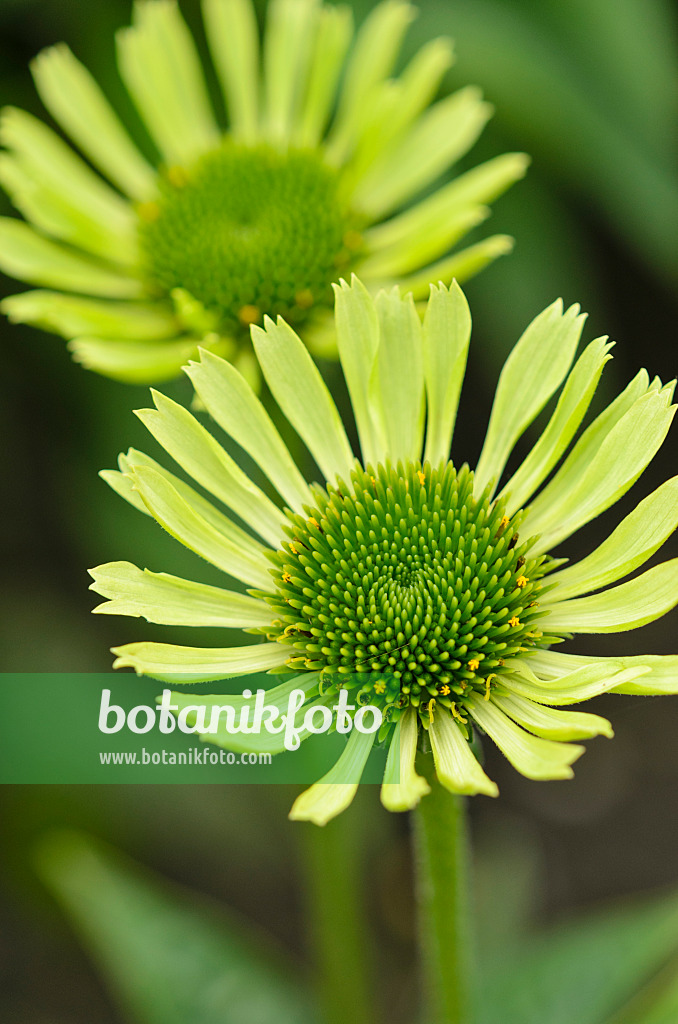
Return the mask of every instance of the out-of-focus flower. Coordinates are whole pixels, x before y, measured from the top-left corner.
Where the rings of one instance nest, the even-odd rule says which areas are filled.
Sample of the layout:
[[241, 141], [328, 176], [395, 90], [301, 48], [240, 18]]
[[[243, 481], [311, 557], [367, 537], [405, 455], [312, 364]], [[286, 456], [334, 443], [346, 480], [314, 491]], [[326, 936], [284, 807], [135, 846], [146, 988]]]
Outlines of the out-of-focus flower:
[[431, 190], [475, 141], [492, 111], [474, 87], [433, 102], [452, 55], [449, 41], [439, 38], [422, 47], [399, 76], [391, 77], [403, 36], [416, 9], [401, 0], [387, 0], [375, 7], [353, 40], [352, 11], [311, 0], [271, 0], [262, 44], [251, 0], [204, 0], [203, 13], [208, 42], [226, 106], [228, 126], [224, 131], [213, 110], [196, 47], [174, 0], [136, 3], [133, 25], [117, 35], [119, 70], [158, 156], [152, 163], [140, 153], [92, 76], [64, 44], [40, 53], [32, 68], [44, 105], [90, 163], [86, 162], [46, 125], [21, 109], [5, 109], [0, 126], [0, 182], [26, 220], [0, 218], [0, 269], [41, 288], [8, 298], [3, 308], [11, 320], [33, 324], [68, 337], [73, 357], [92, 370], [126, 381], [151, 382], [174, 376], [200, 343], [232, 360], [246, 372], [257, 373], [247, 329], [266, 315], [284, 315], [315, 352], [331, 351], [331, 283], [355, 268], [372, 289], [396, 282], [424, 298], [431, 280], [467, 277], [510, 248], [511, 239], [497, 235], [453, 253], [455, 244], [490, 213], [486, 205], [524, 174], [527, 162], [523, 154], [506, 154]]
[[[575, 655], [551, 649], [571, 634], [628, 631], [660, 617], [678, 601], [678, 560], [662, 563], [620, 584], [655, 552], [678, 524], [678, 477], [669, 480], [638, 505], [594, 552], [572, 566], [548, 553], [619, 499], [642, 473], [663, 442], [674, 414], [672, 389], [641, 371], [574, 442], [612, 347], [604, 337], [591, 341], [574, 361], [585, 316], [557, 301], [538, 316], [519, 339], [501, 373], [482, 453], [474, 472], [449, 460], [471, 329], [469, 309], [458, 285], [432, 287], [422, 324], [411, 297], [383, 291], [374, 300], [356, 278], [335, 288], [338, 348], [362, 452], [356, 460], [334, 402], [302, 341], [282, 319], [251, 329], [254, 349], [271, 394], [324, 475], [321, 483], [307, 484], [255, 394], [233, 366], [208, 351], [186, 368], [200, 401], [215, 421], [265, 473], [285, 510], [258, 489], [205, 428], [187, 410], [155, 392], [155, 408], [137, 413], [155, 438], [185, 471], [253, 531], [249, 533], [196, 491], [137, 450], [120, 457], [120, 470], [103, 473], [112, 486], [188, 547], [249, 588], [247, 595], [158, 574], [121, 561], [93, 569], [94, 589], [109, 600], [96, 611], [145, 617], [152, 622], [180, 625], [237, 627], [265, 635], [266, 641], [224, 650], [143, 642], [117, 648], [117, 664], [159, 679], [194, 682], [267, 671], [293, 673], [266, 698], [285, 707], [291, 688], [303, 688], [308, 704], [334, 705], [343, 687], [356, 705], [379, 706], [385, 719], [378, 740], [391, 744], [381, 800], [392, 811], [412, 808], [429, 786], [415, 771], [416, 750], [430, 743], [439, 781], [454, 792], [497, 794], [471, 748], [474, 728], [490, 736], [520, 773], [535, 779], [567, 778], [583, 747], [570, 741], [612, 732], [609, 722], [595, 714], [559, 709], [607, 692], [678, 693], [678, 658], [652, 655], [614, 658]], [[375, 737], [353, 730], [335, 768], [298, 798], [291, 816], [324, 823], [349, 804]], [[522, 463], [504, 484], [500, 482], [517, 441], [560, 388], [552, 416]], [[282, 750], [270, 736], [234, 736], [223, 727], [204, 738], [233, 749]], [[223, 704], [234, 698], [172, 694], [177, 707]]]

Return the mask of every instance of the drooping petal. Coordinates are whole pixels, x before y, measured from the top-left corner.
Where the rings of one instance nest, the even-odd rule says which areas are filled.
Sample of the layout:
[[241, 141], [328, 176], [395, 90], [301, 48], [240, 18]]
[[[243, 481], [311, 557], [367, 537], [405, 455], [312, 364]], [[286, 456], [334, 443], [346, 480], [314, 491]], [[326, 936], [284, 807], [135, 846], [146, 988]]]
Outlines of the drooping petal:
[[278, 405], [306, 445], [326, 478], [331, 481], [338, 475], [349, 480], [353, 462], [353, 455], [338, 411], [329, 391], [303, 343], [296, 334], [280, 317], [276, 324], [267, 316], [264, 321], [265, 329], [253, 327], [251, 331], [253, 345], [267, 383]]
[[266, 31], [264, 41], [264, 89], [266, 132], [268, 138], [275, 143], [287, 143], [292, 135], [308, 70], [315, 33], [318, 10], [318, 0], [272, 0], [268, 5]]
[[71, 340], [68, 347], [75, 362], [106, 377], [132, 384], [146, 384], [151, 380], [157, 383], [175, 378], [186, 361], [197, 352], [198, 339], [182, 337], [163, 341], [136, 341], [124, 336], [115, 338], [101, 337], [78, 337]]
[[152, 394], [156, 409], [135, 410], [136, 414], [159, 443], [183, 469], [275, 547], [280, 541], [282, 527], [286, 521], [284, 516], [188, 410], [153, 389]]
[[260, 467], [293, 510], [300, 511], [303, 504], [312, 504], [310, 490], [268, 414], [250, 386], [232, 364], [205, 350], [200, 351], [200, 362], [191, 362], [186, 371], [200, 399], [212, 417], [248, 454]]
[[391, 738], [383, 782], [381, 789], [381, 802], [388, 811], [399, 812], [410, 810], [430, 791], [430, 787], [426, 780], [415, 772], [415, 760], [417, 748], [418, 725], [416, 712], [411, 707], [399, 719]]
[[562, 382], [573, 360], [586, 316], [580, 313], [576, 304], [563, 313], [562, 301], [558, 300], [541, 313], [527, 328], [512, 351], [502, 369], [494, 400], [489, 424], [481, 455], [475, 473], [475, 494], [480, 495], [491, 482], [497, 483], [515, 444]]
[[460, 393], [464, 377], [471, 332], [471, 317], [469, 308], [463, 293], [457, 283], [453, 282], [449, 289], [443, 285], [431, 287], [431, 292], [424, 319], [422, 340], [423, 344], [427, 405], [426, 447], [424, 457], [434, 465], [449, 458]]
[[610, 428], [608, 418], [599, 426], [600, 417], [591, 426], [592, 436], [588, 438], [586, 432], [556, 475], [533, 502], [524, 519], [521, 529], [530, 534], [541, 534], [533, 550], [536, 554], [552, 548], [616, 502], [635, 482], [655, 455], [666, 437], [675, 412], [671, 402], [673, 386], [660, 390], [652, 389], [634, 402]]
[[208, 41], [223, 91], [230, 122], [229, 129], [234, 137], [250, 143], [256, 140], [259, 132], [259, 38], [255, 12], [251, 0], [203, 0], [202, 9]]
[[571, 767], [572, 762], [585, 752], [585, 748], [578, 745], [548, 740], [533, 736], [526, 732], [505, 715], [492, 701], [485, 701], [481, 696], [473, 695], [467, 699], [467, 705], [473, 718], [484, 731], [490, 736], [517, 770], [526, 777], [539, 780], [572, 778], [573, 774]]
[[339, 814], [349, 806], [355, 795], [368, 757], [374, 743], [374, 734], [362, 734], [354, 728], [351, 732], [345, 748], [337, 762], [323, 778], [301, 794], [294, 803], [289, 815], [289, 819], [298, 821], [303, 820], [322, 826]]
[[131, 563], [122, 561], [108, 563], [88, 570], [94, 581], [90, 588], [108, 600], [92, 610], [96, 613], [123, 615], [145, 618], [149, 622], [169, 625], [208, 626], [243, 629], [266, 626], [271, 622], [271, 610], [264, 602], [242, 594], [186, 580], [164, 573], [156, 573], [146, 569], [142, 570]]
[[193, 40], [174, 0], [159, 0], [149, 3], [136, 1], [134, 8], [133, 25], [117, 33], [118, 59], [121, 75], [145, 124], [167, 163], [181, 165], [202, 155], [218, 142], [219, 132], [211, 109], [200, 61]]
[[38, 91], [45, 106], [64, 130], [99, 169], [133, 199], [143, 201], [153, 196], [156, 186], [157, 175], [138, 150], [90, 73], [75, 57], [64, 43], [42, 51], [32, 62], [31, 67]]
[[138, 642], [111, 649], [117, 657], [112, 668], [132, 667], [138, 675], [147, 675], [153, 678], [177, 684], [186, 684], [210, 681], [264, 671], [284, 665], [289, 653], [282, 645], [275, 643], [264, 643], [241, 647], [221, 648], [186, 647], [160, 643]]
[[498, 789], [495, 783], [487, 777], [471, 750], [470, 746], [458, 726], [447, 711], [440, 711], [434, 718], [429, 729], [429, 733], [438, 780], [446, 788], [454, 793], [467, 794], [482, 793], [489, 796], [498, 796]]
[[648, 674], [650, 669], [639, 661], [631, 667], [625, 667], [622, 659], [582, 659], [581, 663], [556, 679], [545, 680], [536, 676], [529, 665], [537, 666], [537, 658], [530, 657], [529, 663], [508, 662], [498, 677], [499, 681], [505, 689], [540, 704], [560, 706], [578, 703], [608, 692]]
[[611, 358], [609, 352], [611, 345], [602, 337], [591, 342], [580, 356], [568, 377], [550, 421], [527, 457], [502, 490], [500, 497], [505, 497], [507, 514], [511, 516], [525, 505], [559, 460], [574, 436], [589, 406], [606, 362]]
[[39, 234], [25, 223], [14, 218], [0, 217], [0, 268], [10, 276], [32, 284], [90, 295], [124, 299], [140, 298], [144, 291], [142, 282], [134, 276], [123, 273], [94, 258], [50, 240]]
[[90, 334], [102, 339], [134, 338], [140, 341], [157, 341], [175, 338], [178, 330], [177, 320], [164, 304], [102, 300], [94, 299], [52, 291], [34, 290], [7, 297], [0, 303], [0, 308], [12, 323], [26, 323], [70, 338]]
[[587, 557], [549, 576], [548, 584], [556, 586], [550, 597], [560, 601], [599, 589], [624, 577], [648, 560], [678, 527], [678, 477], [674, 477], [663, 484], [641, 502], [619, 525], [606, 540]]
[[562, 741], [591, 738], [598, 735], [613, 736], [613, 730], [608, 720], [600, 716], [589, 713], [557, 710], [512, 693], [504, 693], [494, 690], [492, 694], [492, 702], [502, 711], [525, 729], [547, 739]]

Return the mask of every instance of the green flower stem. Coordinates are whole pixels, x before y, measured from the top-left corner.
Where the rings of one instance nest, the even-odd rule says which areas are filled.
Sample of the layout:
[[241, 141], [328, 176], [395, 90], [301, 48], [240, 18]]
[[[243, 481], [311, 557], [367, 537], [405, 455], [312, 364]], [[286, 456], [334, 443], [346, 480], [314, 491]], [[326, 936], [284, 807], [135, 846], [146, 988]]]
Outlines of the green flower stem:
[[368, 967], [373, 962], [368, 945], [370, 930], [365, 909], [364, 893], [358, 890], [363, 877], [361, 831], [353, 815], [341, 815], [322, 828], [312, 825], [305, 826], [300, 839], [306, 877], [306, 908], [311, 948], [314, 952], [316, 985], [322, 1008], [324, 1024], [375, 1024], [377, 1017], [374, 1009]]
[[473, 979], [473, 945], [470, 912], [470, 867], [465, 800], [448, 792], [433, 777], [429, 777], [432, 792], [422, 800], [414, 812], [415, 871], [419, 920], [421, 963], [427, 1009], [426, 1020], [434, 1024], [471, 1024], [473, 1017], [472, 1001]]

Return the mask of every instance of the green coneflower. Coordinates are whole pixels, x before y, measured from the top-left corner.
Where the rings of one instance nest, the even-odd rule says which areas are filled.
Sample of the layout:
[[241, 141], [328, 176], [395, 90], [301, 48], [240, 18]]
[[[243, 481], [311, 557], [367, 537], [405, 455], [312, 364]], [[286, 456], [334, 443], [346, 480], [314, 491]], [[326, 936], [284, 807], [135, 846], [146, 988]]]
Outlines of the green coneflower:
[[[606, 338], [593, 339], [574, 362], [585, 316], [558, 301], [541, 313], [525, 331], [502, 370], [481, 456], [474, 471], [449, 459], [471, 328], [469, 309], [458, 285], [432, 287], [422, 324], [411, 297], [383, 291], [374, 300], [356, 278], [335, 288], [338, 347], [362, 453], [356, 460], [335, 405], [311, 357], [294, 331], [281, 320], [251, 329], [254, 350], [275, 402], [308, 448], [325, 480], [308, 485], [250, 386], [232, 365], [206, 350], [186, 370], [206, 411], [261, 469], [280, 496], [281, 508], [256, 487], [191, 412], [155, 392], [155, 408], [137, 413], [150, 432], [181, 467], [259, 536], [254, 537], [191, 487], [136, 450], [120, 458], [120, 470], [103, 473], [111, 485], [191, 549], [249, 588], [247, 596], [117, 562], [93, 569], [94, 589], [109, 600], [95, 610], [175, 625], [239, 627], [266, 636], [266, 641], [222, 650], [143, 642], [116, 648], [117, 664], [160, 679], [196, 682], [271, 670], [294, 673], [266, 697], [284, 708], [291, 688], [303, 688], [308, 704], [334, 704], [342, 686], [355, 703], [381, 707], [385, 719], [377, 741], [391, 743], [381, 801], [393, 811], [412, 808], [429, 787], [415, 771], [416, 749], [430, 743], [439, 781], [453, 792], [497, 794], [471, 749], [475, 730], [490, 737], [520, 772], [533, 779], [567, 778], [583, 748], [569, 741], [611, 733], [610, 723], [596, 715], [558, 708], [610, 691], [641, 694], [678, 692], [678, 658], [653, 655], [615, 658], [579, 656], [550, 649], [571, 634], [628, 631], [660, 617], [678, 601], [678, 560], [664, 562], [619, 585], [657, 550], [678, 524], [678, 476], [643, 500], [595, 551], [572, 566], [548, 553], [626, 493], [658, 451], [673, 419], [672, 389], [641, 371], [570, 447], [590, 404], [611, 347]], [[375, 737], [353, 731], [335, 768], [296, 801], [291, 816], [324, 823], [349, 804]], [[514, 445], [560, 387], [560, 394], [548, 424], [520, 466], [504, 483], [505, 469]], [[224, 730], [204, 738], [234, 749], [275, 750], [270, 735], [235, 737]], [[196, 698], [175, 692], [171, 699], [181, 708], [196, 704]], [[208, 706], [234, 701], [230, 696], [197, 697]]]
[[257, 373], [249, 342], [249, 325], [278, 314], [299, 328], [307, 345], [319, 353], [331, 342], [332, 283], [356, 268], [371, 289], [396, 283], [425, 298], [429, 280], [467, 277], [510, 248], [511, 239], [497, 235], [452, 254], [455, 244], [490, 213], [486, 205], [526, 172], [523, 154], [506, 154], [429, 191], [474, 143], [492, 111], [475, 87], [432, 102], [453, 55], [449, 41], [438, 38], [422, 48], [399, 76], [391, 77], [404, 33], [416, 10], [401, 0], [387, 0], [375, 7], [353, 40], [352, 11], [311, 0], [271, 0], [262, 44], [251, 0], [203, 0], [206, 35], [225, 102], [228, 127], [223, 129], [213, 111], [196, 47], [174, 0], [136, 3], [133, 25], [117, 35], [119, 71], [158, 155], [151, 163], [141, 154], [89, 72], [63, 44], [44, 51], [33, 62], [34, 77], [45, 107], [90, 162], [85, 161], [45, 124], [20, 109], [5, 109], [0, 126], [0, 182], [26, 220], [0, 217], [0, 269], [41, 289], [7, 298], [2, 308], [13, 321], [29, 323], [68, 337], [74, 358], [90, 369], [125, 381], [150, 382], [174, 376], [200, 344]]

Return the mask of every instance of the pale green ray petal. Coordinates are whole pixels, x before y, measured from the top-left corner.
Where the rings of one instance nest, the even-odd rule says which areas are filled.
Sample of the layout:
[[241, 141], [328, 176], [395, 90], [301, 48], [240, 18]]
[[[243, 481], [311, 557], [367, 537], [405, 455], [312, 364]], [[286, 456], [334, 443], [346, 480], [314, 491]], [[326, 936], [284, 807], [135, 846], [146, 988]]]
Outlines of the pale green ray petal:
[[234, 136], [247, 142], [252, 142], [258, 137], [259, 123], [259, 36], [255, 13], [251, 0], [203, 0], [202, 8], [208, 40], [223, 91], [230, 122], [230, 131]]
[[185, 684], [209, 681], [259, 672], [280, 667], [285, 663], [288, 653], [278, 643], [265, 643], [241, 647], [225, 648], [198, 648], [148, 642], [138, 642], [111, 649], [116, 656], [113, 668], [133, 668], [138, 675], [147, 675], [153, 678], [177, 684]]
[[130, 478], [127, 473], [115, 470], [101, 470], [99, 475], [119, 496], [123, 498], [137, 509], [150, 517], [151, 513], [144, 503]]
[[678, 477], [674, 477], [663, 484], [641, 502], [597, 549], [584, 559], [549, 576], [548, 582], [558, 586], [550, 596], [560, 601], [599, 589], [627, 575], [650, 558], [678, 526]]
[[473, 695], [466, 702], [472, 717], [493, 740], [517, 770], [526, 777], [539, 780], [572, 778], [573, 774], [570, 765], [586, 750], [582, 746], [548, 740], [530, 735], [517, 725], [490, 701], [486, 701], [481, 697]]
[[33, 284], [87, 294], [117, 298], [136, 298], [143, 294], [144, 288], [140, 280], [107, 267], [93, 257], [79, 253], [40, 235], [24, 222], [13, 218], [0, 217], [0, 269], [10, 276]]
[[494, 235], [445, 258], [402, 280], [400, 286], [402, 293], [411, 292], [416, 300], [427, 297], [431, 281], [450, 281], [454, 279], [460, 283], [475, 275], [496, 259], [511, 252], [514, 245], [513, 238], [505, 235]]
[[268, 6], [264, 50], [264, 83], [266, 134], [274, 143], [287, 143], [291, 136], [305, 83], [315, 34], [319, 0], [272, 0]]
[[567, 448], [584, 417], [594, 394], [605, 364], [611, 357], [609, 353], [611, 346], [604, 337], [591, 342], [580, 356], [568, 377], [551, 418], [532, 450], [500, 493], [500, 498], [507, 498], [506, 513], [511, 516], [524, 506], [534, 492], [546, 478]]
[[324, 825], [348, 807], [355, 796], [362, 773], [374, 741], [374, 734], [363, 734], [353, 729], [343, 752], [335, 764], [321, 780], [302, 793], [296, 800], [289, 814], [290, 820], [300, 820], [311, 821], [317, 825]]
[[12, 323], [27, 323], [67, 337], [71, 337], [88, 333], [107, 339], [124, 337], [147, 341], [165, 340], [175, 338], [178, 327], [177, 320], [164, 304], [99, 300], [57, 292], [43, 291], [28, 291], [5, 298], [0, 304], [0, 308]]
[[466, 208], [488, 205], [525, 174], [529, 163], [529, 157], [520, 153], [510, 153], [498, 157], [476, 167], [443, 186], [427, 197], [397, 216], [369, 228], [364, 234], [365, 243], [370, 251], [392, 246], [406, 245], [426, 238], [429, 233], [438, 229], [440, 224], [456, 217]]
[[156, 173], [139, 152], [88, 70], [77, 60], [65, 44], [60, 44], [41, 52], [30, 65], [38, 91], [46, 107], [57, 121], [95, 165], [126, 193], [136, 200], [144, 200], [153, 195], [156, 185]]
[[303, 504], [312, 504], [311, 493], [287, 448], [260, 401], [244, 378], [231, 364], [209, 352], [201, 349], [199, 362], [191, 362], [185, 370], [206, 409], [217, 423], [242, 447], [263, 470], [285, 500], [296, 511], [301, 511]]
[[579, 314], [579, 305], [572, 305], [565, 313], [560, 299], [539, 314], [526, 329], [504, 364], [496, 391], [486, 438], [475, 474], [475, 494], [480, 495], [490, 483], [497, 484], [513, 447], [562, 382], [573, 360], [585, 320], [585, 314]]
[[251, 331], [252, 340], [264, 377], [278, 405], [306, 445], [326, 478], [332, 481], [338, 474], [348, 481], [353, 464], [353, 455], [339, 414], [330, 393], [306, 348], [293, 330], [279, 317], [277, 323], [265, 316], [265, 330], [254, 326]]
[[248, 543], [239, 543], [215, 527], [193, 503], [189, 503], [167, 479], [154, 469], [146, 466], [130, 467], [130, 475], [133, 484], [153, 516], [167, 532], [181, 543], [225, 572], [237, 579], [264, 590], [270, 590], [272, 585], [267, 559]]
[[171, 164], [182, 164], [199, 156], [218, 143], [219, 133], [210, 106], [199, 58], [189, 31], [174, 0], [154, 0], [153, 3], [136, 2], [134, 9], [133, 25], [117, 34], [119, 64], [122, 77], [149, 131], [166, 161]]
[[203, 426], [185, 408], [152, 389], [152, 395], [157, 409], [135, 410], [136, 414], [160, 444], [182, 468], [274, 546], [280, 541], [282, 527], [286, 521], [282, 513], [249, 478]]
[[422, 347], [422, 326], [411, 296], [401, 298], [398, 289], [394, 288], [390, 293], [380, 292], [375, 302], [379, 323], [379, 343], [376, 362], [370, 383], [370, 403], [375, 408], [380, 408], [385, 433], [386, 455], [394, 462], [400, 459], [413, 461], [420, 458], [422, 449], [425, 405], [423, 352]]
[[678, 693], [678, 655], [648, 655], [624, 656], [611, 659], [567, 654], [561, 651], [537, 651], [530, 661], [541, 674], [558, 677], [593, 664], [602, 667], [618, 664], [629, 672], [639, 673], [623, 681], [618, 681], [613, 688], [613, 692], [627, 694], [650, 695], [673, 694]]
[[436, 179], [473, 145], [489, 117], [492, 108], [482, 101], [481, 92], [476, 87], [468, 87], [440, 101], [428, 110], [394, 149], [375, 162], [353, 193], [352, 200], [356, 208], [377, 219], [389, 214], [406, 200]]
[[[618, 632], [637, 628], [661, 617], [678, 604], [678, 558], [654, 567], [632, 580], [597, 594], [543, 606], [545, 628], [559, 632], [598, 633]], [[551, 599], [558, 594], [551, 594]]]
[[534, 549], [534, 553], [549, 550], [613, 504], [634, 484], [661, 446], [669, 430], [675, 411], [671, 405], [672, 387], [660, 391], [652, 390], [639, 399], [608, 430], [610, 420], [592, 424], [594, 445], [585, 434], [552, 480], [533, 502], [522, 524], [525, 533], [541, 535]]
[[414, 239], [410, 239], [389, 247], [376, 250], [360, 264], [360, 272], [362, 276], [377, 279], [388, 279], [418, 270], [447, 251], [471, 230], [485, 220], [491, 214], [488, 207], [466, 207], [447, 219], [438, 221], [430, 230]]
[[471, 330], [471, 314], [463, 292], [457, 283], [453, 282], [449, 289], [443, 285], [431, 287], [431, 293], [423, 323], [423, 344], [427, 402], [427, 427], [425, 457], [433, 466], [449, 458], [460, 393], [464, 377]]
[[613, 730], [608, 720], [600, 716], [582, 712], [563, 711], [543, 706], [523, 697], [514, 694], [504, 693], [494, 690], [492, 694], [492, 702], [517, 723], [531, 732], [548, 739], [563, 741], [591, 738], [598, 735], [613, 736]]
[[[550, 705], [568, 705], [585, 701], [617, 688], [647, 674], [649, 670], [647, 666], [639, 664], [624, 668], [623, 659], [583, 659], [582, 664], [556, 679], [546, 680], [537, 677], [525, 663], [508, 663], [498, 677], [502, 686], [511, 692], [541, 704]], [[537, 669], [537, 659], [531, 657], [528, 664]]]
[[434, 718], [430, 725], [429, 734], [438, 780], [446, 788], [454, 793], [469, 794], [482, 793], [489, 796], [498, 796], [498, 789], [495, 783], [487, 777], [471, 750], [469, 744], [447, 710], [441, 710]]
[[327, 154], [329, 161], [337, 166], [344, 163], [355, 145], [363, 124], [370, 112], [375, 90], [390, 73], [397, 57], [405, 33], [416, 12], [413, 6], [401, 0], [386, 0], [373, 8], [358, 33], [348, 64], [339, 101], [338, 112], [328, 141]]
[[383, 783], [381, 789], [381, 802], [388, 811], [399, 812], [410, 810], [419, 803], [420, 799], [430, 792], [430, 787], [425, 779], [418, 775], [415, 770], [418, 731], [417, 716], [414, 710], [410, 708], [399, 718], [390, 743]]
[[379, 342], [379, 320], [373, 298], [358, 278], [353, 274], [350, 286], [342, 279], [339, 285], [334, 285], [336, 333], [339, 354], [343, 372], [348, 388], [359, 437], [364, 462], [374, 465], [384, 460], [386, 451], [385, 437], [380, 417], [376, 417], [369, 399], [369, 382], [375, 366]]
[[146, 569], [142, 570], [128, 562], [112, 562], [88, 570], [94, 581], [90, 588], [108, 600], [92, 610], [96, 613], [123, 615], [145, 618], [149, 622], [171, 625], [208, 626], [244, 629], [269, 625], [271, 620], [271, 610], [264, 602], [235, 592], [186, 580], [164, 573], [156, 573]]
[[353, 13], [349, 6], [330, 7], [326, 6], [319, 9], [317, 31], [304, 98], [293, 140], [294, 144], [301, 148], [309, 148], [317, 146], [323, 134], [333, 106], [340, 74], [353, 32]]
[[79, 337], [72, 340], [68, 346], [74, 360], [86, 368], [113, 379], [135, 384], [146, 384], [175, 378], [186, 361], [197, 353], [198, 339], [185, 337], [163, 341], [136, 341], [126, 337], [109, 338]]

